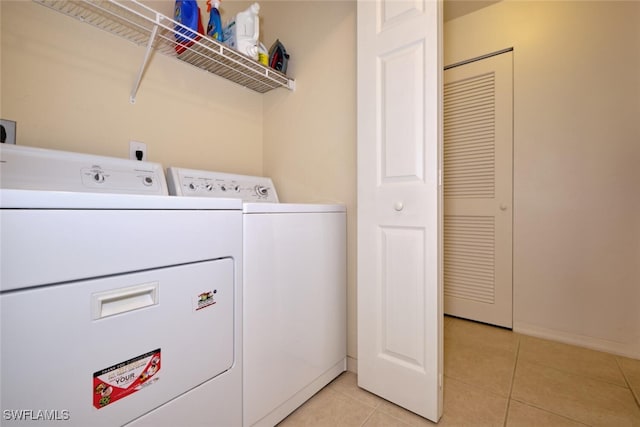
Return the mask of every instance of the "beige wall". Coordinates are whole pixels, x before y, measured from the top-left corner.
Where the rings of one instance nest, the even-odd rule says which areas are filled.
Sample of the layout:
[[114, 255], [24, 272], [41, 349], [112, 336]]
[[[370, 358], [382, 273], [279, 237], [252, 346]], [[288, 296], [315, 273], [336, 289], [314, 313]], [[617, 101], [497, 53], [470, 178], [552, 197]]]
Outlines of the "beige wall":
[[444, 29], [445, 65], [508, 47], [514, 48], [514, 330], [603, 349], [640, 358], [640, 6], [639, 2], [528, 2], [507, 0], [446, 23]]
[[[135, 104], [129, 103], [129, 96], [144, 54], [143, 48], [32, 2], [3, 0], [1, 4], [2, 68], [0, 115], [4, 118], [17, 121], [18, 144], [122, 157], [128, 157], [130, 139], [147, 143], [149, 160], [169, 165], [243, 173], [262, 174], [262, 110], [263, 96], [174, 59], [158, 55], [153, 56], [141, 83]], [[155, 2], [161, 6], [172, 2]]]

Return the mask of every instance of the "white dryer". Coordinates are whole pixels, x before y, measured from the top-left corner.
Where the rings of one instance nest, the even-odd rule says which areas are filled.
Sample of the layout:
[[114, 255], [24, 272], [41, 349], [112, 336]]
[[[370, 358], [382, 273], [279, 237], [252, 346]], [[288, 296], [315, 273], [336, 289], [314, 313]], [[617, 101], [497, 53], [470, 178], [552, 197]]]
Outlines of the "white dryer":
[[270, 178], [170, 168], [167, 174], [170, 193], [180, 196], [235, 197], [244, 200], [243, 243], [244, 320], [243, 325], [244, 352], [243, 357], [243, 426], [274, 426], [342, 372], [346, 370], [346, 211], [342, 204], [298, 204], [278, 203], [277, 194]]
[[204, 425], [237, 426], [242, 424], [241, 391], [242, 206], [239, 200], [168, 197], [162, 166], [156, 164], [3, 144], [0, 148], [0, 345], [0, 402], [3, 426], [61, 423], [65, 425], [86, 426], [147, 425], [151, 426]]

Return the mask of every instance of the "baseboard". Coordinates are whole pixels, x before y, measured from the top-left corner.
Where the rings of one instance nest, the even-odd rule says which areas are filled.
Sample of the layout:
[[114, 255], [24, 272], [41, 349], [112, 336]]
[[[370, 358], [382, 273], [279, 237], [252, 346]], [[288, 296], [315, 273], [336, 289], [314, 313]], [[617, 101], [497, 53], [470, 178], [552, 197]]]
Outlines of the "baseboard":
[[635, 343], [623, 343], [602, 339], [550, 329], [527, 323], [514, 321], [513, 331], [522, 334], [555, 341], [610, 353], [636, 359], [640, 359], [640, 342]]

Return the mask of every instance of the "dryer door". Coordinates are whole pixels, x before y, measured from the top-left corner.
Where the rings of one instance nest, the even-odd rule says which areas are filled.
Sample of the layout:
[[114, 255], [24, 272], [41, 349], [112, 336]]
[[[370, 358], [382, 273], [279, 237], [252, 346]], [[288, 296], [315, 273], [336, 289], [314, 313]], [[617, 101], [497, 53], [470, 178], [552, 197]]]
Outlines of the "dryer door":
[[67, 420], [66, 425], [121, 425], [146, 413], [231, 368], [234, 363], [234, 261], [229, 258], [215, 260], [148, 271], [5, 293], [0, 296], [1, 340], [0, 399], [5, 422], [36, 419]]

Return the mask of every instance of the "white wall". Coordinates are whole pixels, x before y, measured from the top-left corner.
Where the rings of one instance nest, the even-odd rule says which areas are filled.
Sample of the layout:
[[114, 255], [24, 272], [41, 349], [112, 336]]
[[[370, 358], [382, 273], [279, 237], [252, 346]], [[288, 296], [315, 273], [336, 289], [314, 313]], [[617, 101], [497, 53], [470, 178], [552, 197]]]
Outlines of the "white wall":
[[507, 0], [444, 24], [445, 65], [508, 47], [514, 46], [514, 330], [640, 358], [640, 3], [607, 1], [573, 2], [512, 1]]

